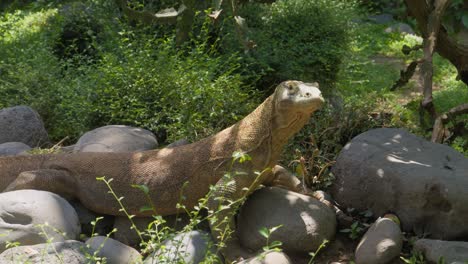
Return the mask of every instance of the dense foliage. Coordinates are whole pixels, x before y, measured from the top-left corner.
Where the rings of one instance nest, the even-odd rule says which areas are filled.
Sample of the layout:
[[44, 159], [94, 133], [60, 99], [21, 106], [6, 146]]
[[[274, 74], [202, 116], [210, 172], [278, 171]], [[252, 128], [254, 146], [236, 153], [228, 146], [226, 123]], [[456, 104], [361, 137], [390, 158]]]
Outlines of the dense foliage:
[[[271, 85], [286, 79], [319, 80], [324, 84], [333, 83], [347, 45], [347, 25], [340, 16], [351, 11], [351, 6], [345, 6], [339, 1], [297, 1], [279, 1], [272, 5], [263, 4], [265, 18], [251, 12], [246, 18], [257, 23], [252, 23], [252, 33], [258, 46], [249, 54], [243, 54], [236, 44], [231, 43], [231, 49], [222, 47], [235, 33], [234, 28], [227, 26], [221, 31], [216, 32], [216, 26], [208, 20], [202, 11], [197, 14], [192, 39], [182, 47], [174, 46], [174, 32], [170, 27], [134, 25], [127, 21], [113, 4], [99, 1], [69, 2], [64, 4], [35, 2], [27, 11], [9, 10], [2, 13], [0, 25], [1, 29], [0, 56], [1, 94], [0, 107], [27, 104], [37, 109], [42, 116], [53, 139], [57, 140], [67, 137], [73, 139], [91, 128], [107, 124], [127, 124], [146, 128], [156, 132], [160, 141], [172, 140], [183, 137], [198, 139], [231, 124], [253, 109], [263, 96], [256, 96], [256, 83], [267, 83]], [[252, 3], [244, 6], [245, 10], [255, 8], [256, 4]], [[225, 24], [232, 23], [227, 16]]]
[[[393, 6], [361, 1], [361, 8], [353, 1], [297, 0], [260, 3], [245, 1], [238, 11], [247, 23], [247, 37], [252, 45], [247, 52], [239, 41], [232, 15], [228, 12], [218, 21], [208, 18], [204, 11], [197, 12], [190, 40], [182, 46], [175, 46], [175, 27], [171, 25], [144, 25], [129, 21], [112, 1], [18, 1], [10, 5], [4, 4], [0, 17], [0, 108], [22, 104], [30, 105], [39, 111], [54, 142], [66, 137], [70, 143], [87, 130], [107, 124], [125, 124], [146, 128], [156, 133], [159, 141], [165, 143], [184, 137], [194, 141], [228, 126], [248, 113], [281, 81], [287, 79], [318, 80], [331, 102], [302, 132], [287, 150], [287, 161], [295, 158], [297, 148], [302, 154], [322, 158], [322, 162], [314, 163], [318, 170], [333, 159], [335, 155], [350, 138], [370, 128], [382, 126], [408, 127], [412, 132], [427, 136], [430, 128], [421, 126], [417, 119], [418, 96], [401, 99], [416, 85], [412, 83], [397, 93], [391, 93], [388, 89], [398, 77], [399, 69], [392, 64], [378, 62], [390, 56], [405, 61], [417, 58], [421, 53], [405, 57], [400, 51], [403, 45], [418, 45], [422, 40], [415, 36], [383, 32], [387, 26], [363, 23], [357, 14], [365, 8], [384, 12], [390, 8], [399, 14], [400, 2]], [[436, 108], [442, 112], [468, 100], [464, 84], [456, 80], [456, 71], [443, 59], [435, 57], [435, 84], [442, 88], [434, 93]], [[168, 0], [162, 5], [136, 0], [130, 2], [136, 10], [167, 8], [174, 5]], [[453, 146], [463, 152], [468, 141], [461, 137]]]
[[257, 46], [252, 50], [252, 56], [263, 65], [267, 66], [268, 73], [265, 77], [267, 83], [276, 83], [285, 79], [297, 79], [307, 81], [317, 81], [326, 86], [332, 86], [336, 80], [342, 60], [348, 48], [350, 29], [349, 21], [355, 13], [353, 13], [353, 1], [333, 1], [313, 0], [309, 1], [295, 0], [277, 1], [271, 5], [259, 4], [250, 4], [245, 7], [244, 11], [251, 30], [251, 37]]

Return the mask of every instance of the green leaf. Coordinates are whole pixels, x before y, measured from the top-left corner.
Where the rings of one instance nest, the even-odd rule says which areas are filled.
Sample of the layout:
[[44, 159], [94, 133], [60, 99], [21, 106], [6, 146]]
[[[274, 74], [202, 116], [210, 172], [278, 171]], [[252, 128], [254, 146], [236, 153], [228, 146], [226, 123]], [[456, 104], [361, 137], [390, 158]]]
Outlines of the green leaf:
[[151, 211], [154, 209], [150, 206], [146, 205], [147, 206], [142, 206], [139, 210], [140, 212]]
[[135, 184], [130, 185], [134, 188], [137, 188], [141, 190], [146, 194], [150, 193], [149, 192], [149, 188], [146, 185], [142, 184], [141, 185]]
[[274, 227], [273, 227], [269, 229], [269, 232], [270, 234], [274, 232], [278, 229], [282, 227], [284, 225], [279, 225]]
[[462, 22], [465, 27], [468, 28], [468, 12], [465, 12], [462, 16]]
[[268, 238], [269, 236], [269, 231], [266, 227], [262, 227], [259, 231], [259, 232], [263, 237]]
[[271, 248], [278, 247], [279, 247], [283, 244], [282, 243], [281, 241], [273, 241], [270, 245]]

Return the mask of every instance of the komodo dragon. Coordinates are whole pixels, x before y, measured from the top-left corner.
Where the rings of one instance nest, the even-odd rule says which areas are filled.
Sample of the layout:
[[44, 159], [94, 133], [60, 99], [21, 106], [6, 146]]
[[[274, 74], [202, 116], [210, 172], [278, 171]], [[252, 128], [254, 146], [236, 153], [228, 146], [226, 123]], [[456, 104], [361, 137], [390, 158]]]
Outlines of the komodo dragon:
[[[208, 206], [215, 211], [221, 203], [216, 197], [221, 196], [234, 200], [246, 195], [245, 187], [253, 190], [260, 185], [281, 185], [296, 191], [300, 181], [279, 166], [275, 166], [284, 146], [290, 137], [300, 130], [309, 120], [312, 113], [321, 107], [324, 101], [316, 83], [311, 84], [298, 81], [286, 81], [277, 86], [274, 93], [244, 119], [214, 135], [194, 143], [173, 148], [129, 153], [89, 153], [49, 154], [7, 157], [0, 157], [0, 191], [9, 191], [19, 189], [40, 189], [79, 199], [84, 206], [96, 212], [113, 215], [121, 215], [120, 207], [114, 198], [108, 194], [108, 189], [104, 183], [96, 181], [96, 177], [104, 176], [113, 179], [112, 186], [117, 195], [125, 197], [123, 202], [128, 212], [137, 216], [149, 216], [154, 213], [150, 211], [140, 212], [140, 208], [147, 203], [147, 198], [141, 190], [129, 186], [133, 184], [146, 185], [149, 189], [149, 194], [159, 214], [166, 215], [177, 213], [176, 203], [180, 202], [181, 190], [185, 183], [183, 194], [186, 198], [183, 202], [186, 207], [191, 208], [210, 191], [210, 185], [219, 186], [209, 200]], [[232, 163], [232, 154], [235, 150], [249, 154], [252, 160], [241, 164], [236, 168], [249, 174], [235, 176], [233, 184], [226, 184], [222, 178]], [[240, 257], [246, 257], [247, 252], [241, 249], [237, 238], [233, 236], [222, 253], [229, 262]], [[234, 229], [233, 213], [223, 209], [218, 215], [218, 219], [230, 218], [227, 224]], [[273, 168], [269, 173], [264, 173], [259, 176], [252, 172], [266, 169]], [[212, 225], [213, 236], [216, 240], [219, 234]]]

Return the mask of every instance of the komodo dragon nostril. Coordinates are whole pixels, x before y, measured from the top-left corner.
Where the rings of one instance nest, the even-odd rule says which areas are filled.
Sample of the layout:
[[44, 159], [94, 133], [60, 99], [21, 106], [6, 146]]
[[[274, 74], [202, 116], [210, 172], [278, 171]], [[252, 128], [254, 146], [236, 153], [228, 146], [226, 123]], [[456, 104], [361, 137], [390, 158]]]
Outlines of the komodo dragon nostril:
[[305, 93], [306, 98], [307, 97], [310, 97], [312, 95], [309, 93]]

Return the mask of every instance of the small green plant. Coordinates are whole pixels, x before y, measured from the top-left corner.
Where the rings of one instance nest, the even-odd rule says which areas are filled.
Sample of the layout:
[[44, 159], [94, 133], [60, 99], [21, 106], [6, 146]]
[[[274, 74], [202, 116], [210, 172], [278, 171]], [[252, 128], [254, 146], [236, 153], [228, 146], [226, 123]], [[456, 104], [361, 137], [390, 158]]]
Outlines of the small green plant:
[[350, 228], [342, 229], [339, 231], [343, 233], [348, 233], [350, 238], [354, 240], [358, 239], [362, 234], [365, 229], [361, 224], [360, 222], [356, 221], [351, 224]]
[[420, 252], [413, 252], [413, 254], [408, 258], [400, 257], [400, 258], [404, 263], [409, 264], [425, 264], [426, 262], [422, 253]]
[[311, 252], [308, 254], [312, 257], [311, 258], [308, 263], [308, 264], [312, 264], [316, 263], [314, 261], [316, 257], [327, 245], [329, 241], [326, 239], [325, 238], [315, 252]]
[[271, 234], [283, 226], [281, 225], [276, 226], [271, 228], [262, 227], [259, 231], [259, 232], [266, 240], [266, 245], [262, 248], [264, 252], [270, 251], [272, 250], [277, 251], [281, 251], [280, 247], [282, 244], [282, 242], [280, 241], [273, 241], [271, 242], [269, 241]]
[[340, 230], [340, 232], [345, 233], [347, 233], [350, 238], [354, 240], [355, 240], [361, 237], [363, 233], [367, 230], [373, 217], [373, 212], [369, 209], [363, 211], [359, 211], [354, 208], [347, 208], [347, 214], [353, 217], [354, 221], [350, 226], [351, 227]]

